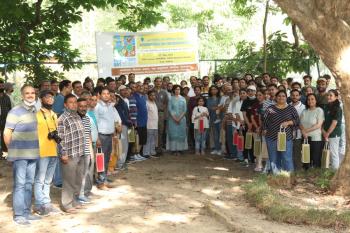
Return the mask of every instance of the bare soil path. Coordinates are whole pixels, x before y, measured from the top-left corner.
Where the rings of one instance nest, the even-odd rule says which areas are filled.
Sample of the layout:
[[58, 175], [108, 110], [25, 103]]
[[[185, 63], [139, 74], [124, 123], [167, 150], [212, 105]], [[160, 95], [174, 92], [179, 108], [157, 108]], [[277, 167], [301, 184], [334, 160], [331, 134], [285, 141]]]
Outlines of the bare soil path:
[[[35, 232], [104, 233], [186, 233], [265, 232], [287, 233], [308, 232], [322, 233], [334, 231], [304, 226], [295, 226], [267, 221], [265, 216], [259, 213], [247, 204], [242, 196], [241, 185], [249, 181], [254, 175], [251, 168], [244, 168], [232, 161], [224, 161], [221, 157], [188, 155], [178, 156], [166, 155], [158, 159], [153, 159], [130, 165], [127, 171], [120, 172], [114, 179], [115, 188], [108, 191], [92, 190], [96, 196], [91, 204], [77, 214], [73, 215], [62, 214], [46, 217], [42, 220], [36, 222], [25, 228], [14, 225], [12, 218], [11, 203], [12, 199], [11, 192], [12, 187], [11, 168], [7, 162], [0, 161], [0, 233], [8, 233], [17, 232], [26, 233]], [[60, 190], [52, 189], [54, 206], [58, 207]]]

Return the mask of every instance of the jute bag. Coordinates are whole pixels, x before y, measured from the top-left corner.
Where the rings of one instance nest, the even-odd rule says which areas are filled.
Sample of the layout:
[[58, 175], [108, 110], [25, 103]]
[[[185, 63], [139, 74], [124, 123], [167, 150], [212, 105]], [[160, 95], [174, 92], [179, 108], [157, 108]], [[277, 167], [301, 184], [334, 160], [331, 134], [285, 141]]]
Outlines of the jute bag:
[[267, 159], [269, 158], [268, 153], [268, 151], [266, 141], [264, 136], [263, 135], [261, 146], [261, 158], [263, 159]]
[[138, 154], [140, 150], [139, 143], [139, 136], [136, 132], [135, 137], [135, 143], [134, 143], [132, 148], [132, 152]]
[[134, 127], [130, 127], [132, 128], [128, 129], [128, 142], [131, 143], [135, 143], [136, 139], [135, 127], [134, 129]]
[[261, 138], [260, 135], [256, 134], [254, 134], [254, 156], [258, 158], [261, 154], [262, 146]]
[[277, 145], [277, 151], [286, 151], [286, 142], [287, 144], [286, 138], [287, 140], [285, 129], [282, 125], [280, 128], [280, 131], [278, 132]]
[[325, 142], [324, 148], [322, 152], [321, 167], [324, 168], [329, 168], [330, 161], [330, 157], [329, 142], [327, 142], [329, 141]]
[[252, 132], [248, 132], [246, 133], [245, 142], [245, 149], [252, 149], [253, 135], [253, 133]]
[[120, 149], [121, 143], [118, 136], [114, 137], [113, 136], [112, 143], [112, 150], [109, 163], [108, 166], [108, 170], [109, 172], [113, 172], [116, 166], [118, 160], [120, 156], [121, 151]]
[[310, 146], [308, 142], [308, 139], [306, 138], [303, 143], [302, 146], [301, 155], [302, 153], [301, 162], [304, 163], [310, 163]]

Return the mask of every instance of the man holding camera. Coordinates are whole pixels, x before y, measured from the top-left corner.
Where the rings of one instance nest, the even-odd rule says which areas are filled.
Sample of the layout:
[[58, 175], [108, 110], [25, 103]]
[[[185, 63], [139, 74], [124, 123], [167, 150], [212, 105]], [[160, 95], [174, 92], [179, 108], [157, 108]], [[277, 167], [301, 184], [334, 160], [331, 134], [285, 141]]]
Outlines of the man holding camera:
[[64, 102], [65, 110], [58, 120], [58, 136], [63, 139], [60, 144], [61, 167], [62, 173], [63, 183], [61, 201], [61, 207], [64, 212], [71, 213], [76, 213], [76, 209], [82, 208], [80, 204], [76, 201], [75, 195], [80, 193], [83, 177], [85, 162], [84, 157], [84, 126], [80, 116], [77, 113], [77, 98], [72, 94], [65, 95]]
[[52, 110], [54, 99], [54, 93], [48, 90], [44, 90], [40, 93], [39, 97], [41, 101], [41, 109], [36, 113], [39, 144], [39, 152], [40, 158], [37, 164], [37, 170], [35, 178], [34, 186], [34, 190], [35, 202], [34, 211], [40, 215], [47, 215], [51, 212], [58, 212], [51, 206], [50, 191], [50, 185], [52, 181], [58, 159], [57, 156], [57, 146], [60, 142], [60, 138], [58, 138], [57, 127], [57, 116]]

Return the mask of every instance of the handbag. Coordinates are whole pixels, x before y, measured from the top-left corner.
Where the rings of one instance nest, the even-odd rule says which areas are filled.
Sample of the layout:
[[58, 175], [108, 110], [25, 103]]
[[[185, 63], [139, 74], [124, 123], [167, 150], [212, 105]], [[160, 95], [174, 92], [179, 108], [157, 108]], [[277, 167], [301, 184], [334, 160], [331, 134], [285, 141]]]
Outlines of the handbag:
[[266, 142], [265, 137], [262, 138], [261, 147], [261, 158], [264, 159], [269, 159], [268, 151], [267, 147], [267, 143]]
[[96, 157], [95, 155], [96, 159], [96, 169], [99, 174], [99, 172], [103, 172], [105, 171], [105, 167], [104, 154], [101, 147], [98, 147], [97, 150]]
[[204, 119], [202, 118], [200, 119], [199, 120], [199, 132], [202, 133], [204, 132]]
[[238, 137], [237, 148], [237, 150], [242, 152], [244, 149], [244, 144], [245, 146], [244, 140], [244, 136], [242, 134], [241, 129]]
[[135, 129], [133, 126], [129, 129], [128, 130], [128, 142], [131, 143], [135, 143], [136, 140]]
[[238, 140], [239, 134], [238, 130], [235, 129], [233, 133], [233, 145], [238, 145]]
[[253, 133], [251, 132], [247, 132], [245, 138], [245, 149], [252, 149]]
[[118, 137], [113, 137], [112, 146], [112, 150], [109, 163], [108, 164], [108, 170], [109, 172], [113, 172], [117, 163], [118, 159], [119, 161], [120, 152], [119, 147], [120, 141]]
[[301, 155], [302, 153], [301, 162], [304, 163], [310, 163], [310, 146], [308, 142], [308, 139], [306, 138], [303, 143], [302, 146]]
[[139, 136], [136, 132], [135, 134], [135, 143], [134, 143], [132, 148], [132, 152], [138, 154], [140, 151], [139, 140]]
[[324, 168], [329, 168], [330, 161], [330, 157], [329, 142], [327, 142], [329, 141], [325, 142], [324, 148], [322, 152], [321, 167]]
[[277, 145], [277, 151], [286, 151], [286, 138], [287, 140], [285, 128], [281, 125], [280, 127], [280, 131], [278, 132]]
[[262, 145], [261, 139], [259, 135], [258, 134], [254, 134], [254, 143], [253, 152], [255, 157], [259, 157], [261, 155]]

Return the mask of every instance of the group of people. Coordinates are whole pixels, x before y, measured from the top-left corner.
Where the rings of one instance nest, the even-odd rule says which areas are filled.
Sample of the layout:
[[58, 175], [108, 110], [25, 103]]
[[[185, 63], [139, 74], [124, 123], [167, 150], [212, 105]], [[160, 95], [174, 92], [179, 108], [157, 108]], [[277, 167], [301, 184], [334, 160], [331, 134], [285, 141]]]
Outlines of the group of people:
[[[37, 88], [26, 84], [21, 88], [22, 102], [12, 108], [10, 95], [3, 91], [4, 82], [0, 82], [0, 89], [2, 153], [8, 152], [7, 159], [12, 162], [14, 177], [13, 202], [14, 220], [17, 224], [26, 225], [40, 217], [31, 213], [32, 188], [34, 185], [34, 212], [42, 216], [60, 211], [53, 207], [50, 197], [51, 184], [62, 189], [60, 208], [63, 212], [76, 213], [85, 204], [90, 202], [91, 191], [94, 184], [101, 190], [107, 190], [112, 187], [109, 176], [125, 169], [127, 164], [159, 157], [166, 152], [175, 155], [181, 155], [188, 151], [198, 156], [208, 153], [239, 162], [247, 168], [255, 164], [254, 171], [277, 173], [321, 166], [321, 156], [325, 141], [329, 147], [332, 168], [337, 169], [345, 152], [344, 121], [339, 91], [333, 89], [329, 90], [330, 75], [325, 75], [319, 78], [316, 86], [312, 86], [312, 78], [308, 75], [303, 77], [304, 84], [289, 79], [280, 80], [266, 73], [256, 77], [251, 74], [246, 74], [240, 78], [223, 78], [216, 74], [211, 80], [207, 75], [202, 78], [190, 77], [190, 85], [184, 80], [179, 84], [173, 84], [168, 76], [158, 77], [153, 80], [146, 78], [142, 81], [135, 81], [135, 74], [123, 75], [116, 78], [98, 78], [96, 85], [88, 76], [83, 83], [79, 81], [43, 81]], [[261, 140], [267, 145], [268, 157], [264, 164], [261, 155], [255, 154], [253, 147], [241, 147], [235, 142], [237, 134], [243, 137], [254, 135], [250, 142]], [[301, 163], [301, 149], [304, 139], [310, 144], [310, 163]], [[105, 165], [103, 170], [96, 171], [95, 158], [97, 151], [103, 152]], [[278, 150], [278, 133], [282, 131], [286, 133], [285, 150]]]

